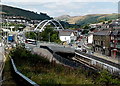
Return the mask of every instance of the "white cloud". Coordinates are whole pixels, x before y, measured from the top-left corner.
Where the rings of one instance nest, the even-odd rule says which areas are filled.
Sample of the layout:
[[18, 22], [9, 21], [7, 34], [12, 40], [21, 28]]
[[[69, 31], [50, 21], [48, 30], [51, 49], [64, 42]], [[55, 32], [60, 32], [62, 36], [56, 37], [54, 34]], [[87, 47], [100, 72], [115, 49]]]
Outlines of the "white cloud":
[[[38, 12], [41, 12], [46, 13], [52, 17], [58, 16], [66, 14], [74, 16], [83, 15], [89, 14], [102, 13], [109, 13], [116, 12], [116, 9], [112, 8], [114, 9], [111, 9], [111, 4], [110, 7], [103, 8], [101, 4], [101, 6], [97, 6], [93, 4], [92, 3], [92, 7], [91, 4], [88, 2], [80, 2], [81, 1], [84, 1], [82, 0], [69, 0], [69, 3], [68, 0], [61, 0], [61, 1], [61, 2], [56, 2], [59, 1], [60, 1], [60, 0], [52, 0], [52, 1], [56, 1], [55, 2], [50, 2], [51, 0], [46, 0], [48, 1], [46, 2], [39, 2], [40, 0], [39, 1], [35, 0], [33, 1], [35, 2], [31, 2], [34, 0], [30, 0], [28, 1], [30, 2], [26, 2], [29, 0], [20, 0], [19, 1], [18, 3], [16, 0], [12, 0], [10, 1], [6, 0], [5, 2], [2, 2], [11, 6], [15, 6], [19, 8], [19, 7], [25, 9], [36, 12], [40, 13]], [[109, 1], [107, 0], [102, 0], [99, 2], [105, 1]], [[90, 1], [88, 0], [84, 0], [85, 1]], [[80, 1], [76, 2], [74, 1]], [[15, 2], [10, 2], [13, 1]], [[110, 3], [105, 3], [108, 4]], [[93, 1], [95, 0], [91, 0]], [[112, 0], [108, 0], [110, 1]]]
[[106, 14], [117, 13], [117, 8], [116, 11], [113, 9], [105, 8], [107, 9], [94, 9], [97, 11], [95, 11], [92, 9], [91, 9], [86, 12], [82, 13], [82, 15], [91, 14]]
[[33, 0], [35, 1], [31, 0], [0, 0], [3, 2], [64, 2], [62, 3], [67, 2], [118, 2], [120, 0]]
[[[56, 15], [58, 16], [59, 15], [60, 16], [60, 15], [69, 14], [69, 15], [73, 15], [73, 13], [74, 13], [75, 16], [76, 13], [74, 11], [76, 10], [80, 10], [81, 8], [84, 8], [84, 6], [86, 6], [87, 5], [87, 3], [76, 3], [75, 1], [73, 4], [72, 2], [58, 3], [57, 2], [54, 2], [54, 3], [47, 3], [42, 5], [45, 11], [45, 9], [48, 14], [54, 14], [55, 17]], [[50, 10], [51, 10], [51, 11]], [[73, 11], [73, 12], [72, 12]]]
[[63, 0], [65, 1], [61, 0], [33, 0], [35, 1], [31, 0], [0, 0], [3, 2], [118, 2], [120, 0]]

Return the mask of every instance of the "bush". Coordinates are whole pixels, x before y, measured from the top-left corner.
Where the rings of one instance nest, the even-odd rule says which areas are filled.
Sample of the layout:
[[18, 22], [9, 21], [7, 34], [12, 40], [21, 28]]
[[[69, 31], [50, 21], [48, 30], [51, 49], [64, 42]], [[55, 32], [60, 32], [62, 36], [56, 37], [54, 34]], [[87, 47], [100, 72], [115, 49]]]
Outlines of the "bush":
[[[24, 48], [25, 47], [18, 46], [18, 47], [11, 51], [10, 54], [13, 59], [14, 59], [16, 64], [18, 65], [28, 64], [32, 66], [32, 65], [39, 64], [44, 64], [45, 65], [50, 64], [49, 60], [48, 60], [43, 57], [36, 55], [38, 54], [33, 54], [29, 51]], [[20, 63], [21, 63], [22, 64], [20, 64]]]
[[100, 72], [99, 75], [98, 79], [96, 80], [97, 84], [102, 84], [106, 86], [113, 85], [120, 85], [120, 80], [116, 78], [112, 77], [114, 76], [110, 74], [107, 70], [104, 70]]
[[14, 60], [14, 61], [17, 66], [18, 70], [26, 76], [34, 81], [39, 84], [42, 84], [46, 86], [46, 85], [50, 85], [52, 86], [56, 84], [83, 84], [81, 83], [86, 84], [93, 84], [92, 80], [90, 79], [92, 78], [86, 78], [85, 75], [80, 72], [76, 68], [76, 70], [69, 67], [63, 66], [64, 65], [53, 63], [55, 64], [48, 62], [50, 61], [45, 58], [40, 56], [39, 56], [35, 54], [31, 54], [31, 52], [26, 50], [25, 48], [21, 47], [17, 47], [17, 48], [10, 52], [11, 55]]

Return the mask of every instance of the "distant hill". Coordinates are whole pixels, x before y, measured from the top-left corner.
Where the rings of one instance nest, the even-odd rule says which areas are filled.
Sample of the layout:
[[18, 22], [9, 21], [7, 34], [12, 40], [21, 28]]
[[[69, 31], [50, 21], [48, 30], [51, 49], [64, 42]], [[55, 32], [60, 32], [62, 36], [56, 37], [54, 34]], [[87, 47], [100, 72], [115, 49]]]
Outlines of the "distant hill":
[[97, 23], [101, 21], [104, 21], [116, 19], [118, 16], [118, 14], [90, 14], [92, 15], [79, 16], [75, 16], [63, 17], [59, 17], [55, 19], [63, 20], [69, 23], [70, 24], [84, 25], [92, 23]]
[[56, 17], [54, 18], [62, 21], [66, 21], [70, 19], [69, 18], [72, 16], [66, 15], [61, 15], [63, 16]]
[[32, 11], [22, 9], [18, 8], [5, 5], [0, 5], [0, 8], [2, 8], [2, 12], [0, 12], [1, 13], [3, 13], [9, 16], [22, 16], [28, 18], [28, 19], [37, 20], [51, 19], [52, 18], [47, 15], [48, 14], [42, 13], [38, 14]]

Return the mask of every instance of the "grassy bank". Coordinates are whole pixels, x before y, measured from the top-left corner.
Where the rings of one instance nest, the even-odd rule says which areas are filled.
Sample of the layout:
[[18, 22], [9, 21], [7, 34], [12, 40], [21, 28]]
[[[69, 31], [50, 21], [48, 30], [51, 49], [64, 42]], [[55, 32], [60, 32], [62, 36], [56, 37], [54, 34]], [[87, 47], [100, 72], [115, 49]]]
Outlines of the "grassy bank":
[[12, 77], [12, 72], [11, 68], [10, 57], [9, 59], [8, 55], [6, 55], [6, 60], [4, 69], [3, 74], [3, 80], [4, 80], [2, 84], [2, 86], [18, 86], [18, 85], [15, 81], [13, 75]]
[[73, 69], [73, 68], [66, 67], [62, 65], [54, 63], [50, 63], [48, 60], [41, 56], [39, 56], [35, 54], [31, 54], [31, 52], [30, 52], [25, 49], [21, 47], [18, 47], [12, 51], [11, 52], [11, 57], [14, 59], [15, 63], [16, 64], [19, 71], [32, 80], [39, 84], [47, 84], [51, 85], [52, 84], [79, 84], [83, 85], [100, 84], [120, 84], [119, 81], [120, 83], [119, 79], [113, 79], [111, 75], [107, 72], [103, 72], [103, 75], [101, 72], [99, 75], [89, 74], [89, 71], [83, 70], [81, 68], [77, 69]]

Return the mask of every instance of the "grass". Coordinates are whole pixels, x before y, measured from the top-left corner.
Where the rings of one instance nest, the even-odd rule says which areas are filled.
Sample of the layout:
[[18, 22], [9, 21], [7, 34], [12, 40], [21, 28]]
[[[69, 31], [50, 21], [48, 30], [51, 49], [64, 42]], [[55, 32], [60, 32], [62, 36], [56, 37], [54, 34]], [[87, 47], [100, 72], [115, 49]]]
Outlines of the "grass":
[[[44, 84], [50, 85], [52, 84], [52, 86], [53, 86], [53, 84], [76, 84], [87, 85], [91, 85], [96, 84], [96, 83], [101, 85], [101, 83], [104, 84], [108, 84], [108, 83], [110, 84], [115, 82], [116, 83], [118, 84], [120, 81], [120, 80], [116, 79], [116, 80], [111, 78], [113, 77], [106, 72], [102, 74], [102, 73], [98, 75], [91, 74], [90, 76], [89, 71], [84, 70], [81, 68], [75, 69], [58, 64], [54, 63], [50, 63], [48, 60], [41, 56], [39, 56], [35, 54], [30, 54], [32, 53], [28, 51], [23, 48], [19, 47], [18, 47], [10, 53], [13, 59], [14, 59], [15, 65], [16, 63], [18, 70], [19, 68], [19, 71], [32, 80], [39, 84], [45, 85]], [[114, 82], [112, 82], [113, 80]]]
[[71, 69], [66, 67], [60, 66], [62, 65], [54, 64], [57, 66], [53, 67], [51, 66], [50, 68], [46, 67], [47, 68], [43, 67], [38, 66], [40, 67], [31, 67], [27, 65], [22, 66], [17, 69], [20, 69], [21, 72], [34, 81], [39, 84], [93, 84], [93, 82], [91, 78], [89, 77], [90, 78], [86, 78], [86, 76], [80, 72], [80, 70]]
[[10, 59], [7, 54], [6, 58], [5, 65], [3, 72], [3, 76], [4, 82], [3, 80], [2, 86], [18, 86], [14, 79], [13, 78], [11, 70], [11, 66]]

